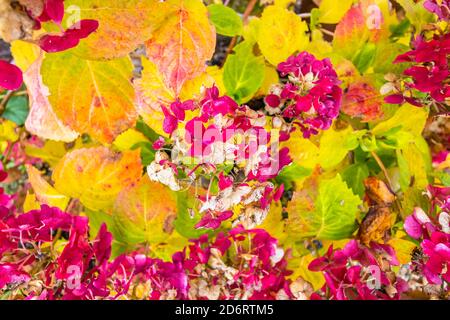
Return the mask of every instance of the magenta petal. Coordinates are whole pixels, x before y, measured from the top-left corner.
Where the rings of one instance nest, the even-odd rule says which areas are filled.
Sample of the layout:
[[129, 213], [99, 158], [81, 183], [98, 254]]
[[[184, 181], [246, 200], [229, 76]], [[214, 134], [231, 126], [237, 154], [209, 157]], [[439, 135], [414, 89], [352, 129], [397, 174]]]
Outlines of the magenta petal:
[[417, 221], [412, 214], [405, 219], [404, 226], [404, 228], [408, 235], [415, 239], [419, 239], [422, 235], [422, 227]]
[[49, 53], [61, 52], [74, 47], [78, 45], [79, 41], [79, 38], [68, 37], [65, 35], [59, 36], [61, 35], [45, 35], [39, 39], [39, 46], [45, 51]]
[[15, 90], [21, 87], [21, 86], [23, 82], [23, 77], [22, 72], [18, 67], [7, 62], [2, 60], [0, 60], [0, 86], [8, 90]]
[[99, 26], [99, 22], [97, 20], [83, 19], [85, 20], [81, 20], [73, 25], [67, 30], [66, 31], [66, 35], [80, 39], [83, 39], [88, 37], [89, 35], [97, 30]]
[[46, 0], [45, 7], [45, 11], [48, 17], [56, 23], [59, 24], [61, 23], [64, 16], [64, 0]]
[[403, 95], [398, 94], [394, 94], [386, 97], [384, 99], [385, 102], [391, 104], [401, 104], [405, 101], [405, 97], [404, 99]]

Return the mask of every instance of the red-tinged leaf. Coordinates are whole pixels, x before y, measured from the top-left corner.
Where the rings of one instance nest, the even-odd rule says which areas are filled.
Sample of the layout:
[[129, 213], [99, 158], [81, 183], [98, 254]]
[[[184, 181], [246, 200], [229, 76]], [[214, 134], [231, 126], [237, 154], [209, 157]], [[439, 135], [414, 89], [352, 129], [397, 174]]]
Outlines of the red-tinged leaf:
[[206, 70], [206, 61], [212, 57], [215, 47], [215, 30], [208, 20], [208, 13], [206, 8], [200, 0], [170, 0], [165, 3], [170, 8], [166, 10], [174, 13], [169, 16], [160, 28], [146, 43], [148, 58], [157, 65], [159, 72], [163, 73], [165, 84], [177, 94], [179, 94], [185, 81], [192, 79], [199, 75]]
[[2, 60], [0, 60], [0, 87], [2, 87], [8, 90], [15, 90], [21, 87], [23, 80], [22, 72], [18, 67], [7, 62]]
[[48, 88], [43, 83], [40, 72], [43, 56], [41, 56], [38, 60], [33, 63], [24, 75], [24, 80], [27, 87], [30, 101], [30, 110], [25, 125], [26, 129], [31, 133], [43, 138], [58, 141], [70, 142], [74, 140], [78, 137], [78, 133], [63, 124], [63, 122], [56, 116], [48, 99], [49, 92]]
[[351, 60], [357, 55], [359, 51], [366, 42], [378, 42], [387, 39], [390, 34], [388, 26], [396, 18], [389, 13], [389, 5], [387, 0], [362, 0], [348, 11], [336, 27], [333, 40], [333, 46], [336, 52]]
[[382, 106], [383, 100], [378, 90], [369, 83], [361, 79], [360, 81], [350, 84], [343, 98], [342, 111], [352, 117], [360, 118], [364, 122], [375, 120], [383, 116]]

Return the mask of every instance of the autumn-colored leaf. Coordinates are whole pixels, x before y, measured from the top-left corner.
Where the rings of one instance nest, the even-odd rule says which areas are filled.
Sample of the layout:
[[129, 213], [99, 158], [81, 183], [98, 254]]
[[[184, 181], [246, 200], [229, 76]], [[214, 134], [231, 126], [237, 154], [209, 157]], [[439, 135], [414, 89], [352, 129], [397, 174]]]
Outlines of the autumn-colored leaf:
[[65, 210], [67, 206], [70, 199], [66, 196], [61, 194], [44, 179], [36, 168], [30, 165], [26, 166], [28, 176], [28, 180], [31, 185], [35, 195], [36, 199], [40, 204], [44, 204], [60, 208], [61, 210]]
[[86, 148], [75, 150], [69, 153], [59, 162], [54, 171], [52, 177], [55, 183], [55, 189], [67, 196], [79, 199], [83, 205], [92, 210], [98, 211], [111, 209], [117, 196], [122, 189], [134, 183], [139, 180], [142, 174], [142, 168], [139, 151], [126, 151], [122, 153], [116, 153], [105, 147], [97, 147], [95, 148]]
[[258, 44], [261, 51], [266, 58], [272, 65], [276, 66], [281, 62], [287, 59], [289, 56], [297, 51], [302, 51], [307, 47], [309, 40], [305, 32], [307, 31], [307, 27], [306, 23], [294, 13], [282, 7], [276, 6], [270, 6], [265, 9], [259, 22], [260, 26], [257, 37]]
[[159, 183], [152, 182], [146, 174], [138, 182], [134, 183], [121, 191], [116, 200], [113, 210], [114, 217], [121, 232], [128, 243], [139, 243], [148, 242], [154, 244], [163, 242], [174, 230], [173, 223], [176, 217], [177, 209], [176, 195], [167, 187]]
[[24, 75], [24, 81], [27, 86], [30, 102], [30, 110], [25, 125], [26, 129], [31, 133], [45, 139], [49, 139], [57, 141], [71, 142], [77, 138], [79, 134], [64, 124], [55, 113], [49, 101], [49, 88], [43, 83], [40, 71], [43, 57], [42, 56], [32, 64]]
[[395, 201], [396, 197], [393, 191], [388, 187], [386, 183], [379, 179], [375, 177], [369, 177], [364, 180], [364, 185], [366, 190], [366, 194], [370, 201], [370, 204], [381, 206], [389, 206]]
[[359, 81], [351, 83], [344, 94], [342, 106], [342, 111], [352, 117], [361, 118], [361, 121], [366, 122], [378, 119], [383, 116], [383, 112], [382, 107], [383, 103], [383, 99], [378, 90], [366, 80], [362, 79]]
[[163, 3], [157, 0], [65, 0], [66, 14], [64, 24], [69, 26], [77, 22], [82, 19], [94, 19], [99, 22], [99, 26], [98, 30], [86, 39], [82, 40], [79, 46], [72, 50], [77, 55], [84, 58], [97, 60], [102, 59], [110, 59], [125, 56], [135, 49], [146, 40], [150, 38], [153, 31], [157, 30], [160, 25], [167, 15], [172, 14]]
[[167, 87], [173, 90], [176, 95], [180, 93], [184, 82], [190, 79], [193, 79], [206, 70], [206, 61], [212, 57], [215, 47], [215, 29], [209, 21], [207, 10], [201, 0], [169, 0], [165, 2], [168, 11], [173, 12], [167, 18], [158, 30], [158, 32], [153, 34], [150, 39], [146, 42], [147, 54], [149, 58], [156, 66], [163, 76], [164, 82]]
[[389, 233], [395, 219], [395, 214], [394, 216], [389, 207], [372, 207], [369, 211], [364, 218], [360, 226], [358, 233], [358, 237], [364, 245], [368, 245], [372, 242], [379, 242], [384, 241], [388, 239]]
[[[134, 92], [131, 80], [133, 67], [129, 58], [118, 59], [104, 62], [83, 60], [74, 55], [67, 52], [56, 54], [50, 54], [46, 56], [42, 64], [41, 72], [44, 84], [48, 87], [50, 94], [48, 98], [55, 113], [65, 124], [77, 132], [90, 134], [93, 138], [103, 143], [111, 143], [117, 135], [134, 125], [137, 115], [134, 104]], [[57, 71], [63, 68], [62, 72]]]

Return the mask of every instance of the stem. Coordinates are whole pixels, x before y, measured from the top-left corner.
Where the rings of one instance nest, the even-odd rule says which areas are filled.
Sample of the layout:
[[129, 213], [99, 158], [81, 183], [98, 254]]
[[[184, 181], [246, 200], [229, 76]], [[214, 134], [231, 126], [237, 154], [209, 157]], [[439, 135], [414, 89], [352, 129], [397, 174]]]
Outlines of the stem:
[[334, 33], [330, 31], [323, 28], [320, 28], [321, 31], [326, 34], [332, 37], [334, 37]]
[[388, 183], [391, 190], [393, 190], [392, 185], [392, 183], [389, 176], [386, 168], [381, 160], [377, 154], [373, 151], [370, 152], [372, 156], [375, 160], [382, 171]]
[[6, 95], [3, 98], [2, 102], [0, 104], [0, 113], [4, 113], [3, 112], [7, 104], [10, 99], [14, 94], [14, 91], [8, 91]]
[[[255, 6], [257, 2], [257, 0], [250, 0], [244, 12], [243, 17], [243, 23], [245, 26], [248, 22], [248, 19]], [[232, 51], [237, 42], [237, 36], [233, 37], [226, 51], [226, 53], [223, 63], [225, 62], [228, 56]]]

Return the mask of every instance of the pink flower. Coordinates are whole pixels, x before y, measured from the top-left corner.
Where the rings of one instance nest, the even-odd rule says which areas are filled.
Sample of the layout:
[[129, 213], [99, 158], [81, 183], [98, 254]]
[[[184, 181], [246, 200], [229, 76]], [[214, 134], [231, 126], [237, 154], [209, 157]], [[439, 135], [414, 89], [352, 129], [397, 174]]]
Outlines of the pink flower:
[[329, 59], [318, 60], [312, 55], [306, 52], [303, 52], [297, 55], [289, 57], [286, 61], [279, 64], [278, 69], [282, 76], [287, 76], [289, 81], [284, 85], [277, 85], [273, 87], [270, 94], [265, 98], [265, 102], [268, 108], [267, 110], [271, 115], [279, 109], [282, 116], [289, 119], [301, 129], [306, 139], [312, 135], [318, 134], [319, 130], [327, 130], [331, 125], [333, 120], [338, 116], [341, 104], [342, 96], [342, 91], [339, 86], [340, 82], [334, 69]]
[[30, 276], [26, 273], [22, 271], [20, 271], [18, 266], [14, 264], [8, 263], [0, 263], [0, 290], [4, 289], [5, 286], [17, 286], [30, 280]]
[[23, 78], [22, 71], [17, 67], [5, 61], [1, 60], [0, 61], [0, 87], [3, 87], [4, 89], [11, 90], [15, 90], [21, 87], [23, 82]]
[[446, 0], [426, 0], [423, 5], [429, 11], [437, 15], [439, 19], [445, 21], [449, 21], [450, 19], [450, 1]]

